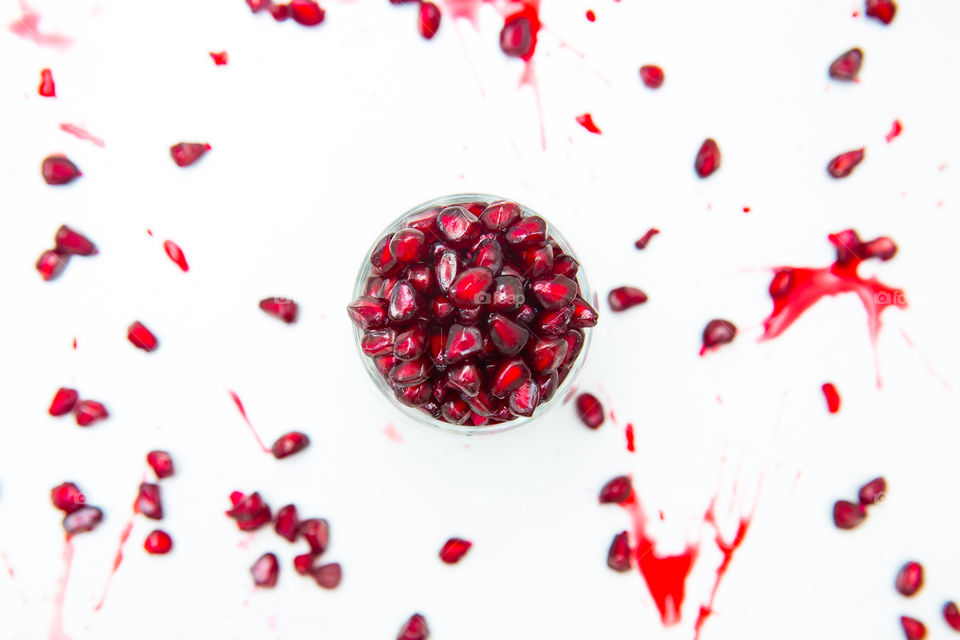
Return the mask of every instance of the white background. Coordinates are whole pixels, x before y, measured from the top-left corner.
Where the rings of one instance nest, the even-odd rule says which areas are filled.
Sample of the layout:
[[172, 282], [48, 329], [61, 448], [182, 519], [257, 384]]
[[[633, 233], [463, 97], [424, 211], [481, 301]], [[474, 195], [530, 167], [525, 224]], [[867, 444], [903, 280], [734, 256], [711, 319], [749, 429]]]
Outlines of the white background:
[[[542, 95], [546, 148], [542, 149], [534, 91], [517, 85], [524, 66], [496, 46], [502, 18], [490, 4], [480, 8], [478, 28], [446, 18], [433, 42], [416, 34], [416, 9], [379, 0], [329, 4], [326, 23], [313, 30], [250, 13], [243, 2], [37, 1], [42, 30], [73, 36], [74, 46], [56, 52], [0, 31], [0, 275], [0, 547], [15, 578], [0, 571], [0, 637], [47, 638], [63, 547], [61, 516], [48, 502], [52, 485], [74, 479], [107, 516], [99, 530], [79, 537], [63, 615], [71, 638], [391, 638], [412, 611], [424, 613], [436, 639], [688, 638], [720, 557], [700, 519], [722, 472], [722, 501], [739, 475], [742, 511], [761, 493], [752, 528], [729, 570], [702, 638], [900, 638], [900, 614], [925, 620], [932, 638], [950, 637], [938, 611], [946, 599], [960, 599], [960, 554], [957, 550], [958, 301], [953, 282], [957, 225], [957, 4], [946, 0], [904, 1], [891, 27], [855, 16], [859, 2], [543, 2], [544, 31], [534, 61]], [[565, 407], [517, 432], [466, 441], [405, 422], [377, 393], [359, 364], [344, 310], [362, 253], [385, 224], [418, 201], [466, 190], [508, 195], [541, 212], [572, 241], [601, 297], [615, 285], [641, 286], [651, 298], [645, 306], [615, 316], [604, 303], [580, 385], [600, 395], [618, 418], [592, 433]], [[823, 301], [775, 342], [755, 343], [768, 302], [769, 267], [780, 264], [823, 266], [833, 260], [826, 234], [853, 226], [866, 238], [889, 234], [901, 247], [894, 261], [863, 267], [906, 292], [910, 308], [885, 312], [878, 348], [884, 387], [878, 390], [862, 305], [850, 296]], [[630, 524], [624, 510], [595, 503], [600, 485], [620, 473], [631, 473], [646, 507], [665, 514], [652, 533], [668, 554], [704, 537], [680, 625], [664, 630], [639, 573], [615, 574], [604, 565], [610, 539]], [[330, 558], [344, 564], [344, 583], [331, 593], [292, 573], [289, 559], [301, 551], [264, 529], [250, 541], [223, 514], [231, 490], [260, 490], [275, 508], [289, 502], [332, 523]], [[104, 608], [94, 614], [150, 448], [170, 449], [178, 475], [161, 483], [173, 554], [151, 558], [140, 548], [153, 523], [138, 518]], [[58, 282], [43, 283], [33, 265], [63, 222], [88, 234], [101, 250], [94, 259], [74, 259]], [[880, 473], [889, 481], [889, 496], [856, 532], [836, 531], [830, 506]], [[267, 442], [291, 428], [308, 432], [314, 444], [304, 453], [280, 463], [259, 451], [226, 393], [236, 389]], [[107, 403], [111, 419], [87, 429], [45, 413], [59, 385]], [[727, 317], [742, 329], [736, 343], [703, 359], [697, 356], [701, 329], [710, 318]], [[40, 160], [54, 151], [69, 154], [85, 175], [69, 187], [51, 188], [40, 179]], [[854, 45], [866, 51], [860, 84], [840, 85], [825, 76], [831, 59]], [[266, 549], [282, 557], [279, 588], [252, 594], [248, 566]], [[892, 590], [896, 569], [909, 558], [924, 562], [928, 584], [910, 601]], [[705, 136], [716, 138], [724, 154], [721, 171], [703, 182], [692, 173], [693, 156]], [[300, 322], [289, 327], [257, 310], [258, 299], [291, 296], [301, 304]], [[833, 155], [863, 145], [867, 158], [849, 179], [834, 182], [823, 169]], [[180, 141], [210, 141], [213, 151], [187, 171], [170, 162], [168, 147]], [[159, 334], [161, 349], [146, 355], [125, 341], [125, 328], [137, 318]], [[458, 566], [441, 565], [435, 554], [450, 535], [468, 536], [476, 545]], [[655, 93], [640, 85], [636, 69], [648, 61], [664, 66], [667, 83]], [[106, 141], [103, 149], [60, 132], [59, 122], [78, 123]], [[167, 237], [180, 243], [192, 268], [184, 275], [162, 252]], [[819, 388], [835, 381], [844, 400], [840, 414], [828, 415]], [[58, 98], [38, 97], [39, 70], [52, 67]], [[643, 253], [632, 244], [651, 225], [663, 231]], [[574, 121], [589, 110], [604, 134], [592, 136]], [[638, 452], [625, 451], [623, 424], [636, 425]], [[20, 17], [16, 1], [0, 6], [3, 25]], [[905, 132], [888, 145], [883, 138], [897, 117]], [[225, 49], [230, 65], [215, 67], [207, 53]], [[393, 422], [402, 444], [383, 432]]]

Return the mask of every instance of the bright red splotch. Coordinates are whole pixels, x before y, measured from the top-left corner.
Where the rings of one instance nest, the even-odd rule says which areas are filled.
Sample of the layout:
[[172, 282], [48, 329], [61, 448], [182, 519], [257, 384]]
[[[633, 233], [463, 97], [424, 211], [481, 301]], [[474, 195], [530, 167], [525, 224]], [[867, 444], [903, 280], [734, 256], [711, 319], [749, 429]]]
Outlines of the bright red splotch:
[[232, 399], [245, 423], [246, 423], [258, 445], [265, 453], [272, 455], [272, 450], [263, 441], [248, 417], [243, 404], [238, 395], [233, 390], [227, 390]]
[[[114, 556], [114, 560], [100, 599], [94, 607], [94, 611], [100, 611], [104, 604], [113, 578], [117, 572], [123, 560], [123, 549], [129, 538], [134, 524], [134, 518], [132, 515], [125, 525], [121, 532], [117, 550]], [[136, 512], [136, 505], [134, 505], [134, 516]]]
[[746, 206], [744, 208], [743, 206], [742, 212], [746, 214], [750, 213], [752, 207]]
[[841, 402], [840, 396], [834, 384], [829, 382], [823, 384], [821, 388], [827, 405], [828, 411], [831, 413], [837, 413], [839, 410]]
[[590, 113], [585, 113], [576, 117], [576, 121], [584, 128], [591, 133], [599, 135], [603, 132], [596, 126]]
[[179, 266], [182, 271], [186, 272], [190, 269], [182, 249], [172, 240], [165, 240], [163, 244], [164, 250], [170, 259], [172, 261]]
[[49, 68], [41, 69], [41, 82], [38, 88], [38, 94], [43, 97], [56, 97], [56, 90], [51, 70]]
[[595, 22], [596, 18], [595, 12], [592, 10], [587, 10], [586, 13], [586, 19], [590, 22]]
[[57, 589], [54, 595], [53, 602], [53, 616], [52, 616], [48, 640], [70, 640], [63, 628], [63, 612], [67, 588], [69, 583], [69, 577], [72, 565], [74, 550], [69, 533], [66, 537], [64, 549], [62, 555], [63, 572], [57, 583]]
[[222, 66], [228, 64], [228, 55], [227, 51], [223, 51], [219, 52], [208, 52], [213, 61], [216, 66]]
[[77, 339], [75, 336], [72, 341], [72, 347], [75, 351], [77, 348]]
[[728, 541], [723, 538], [716, 520], [716, 501], [711, 504], [704, 521], [711, 525], [715, 532], [714, 541], [722, 555], [722, 560], [716, 571], [716, 578], [707, 603], [701, 606], [695, 624], [695, 640], [699, 637], [703, 626], [707, 619], [712, 613], [712, 608], [720, 585], [729, 567], [735, 552], [740, 547], [744, 540], [751, 521], [750, 517], [740, 517], [737, 530], [732, 540]]
[[628, 423], [625, 428], [626, 444], [627, 450], [632, 453], [635, 452], [635, 439], [634, 428], [632, 423]]
[[885, 135], [886, 142], [890, 143], [891, 142], [902, 133], [902, 123], [898, 120], [894, 120], [891, 127], [890, 131]]
[[384, 435], [389, 439], [394, 442], [399, 444], [403, 443], [403, 438], [396, 426], [392, 423], [388, 423], [383, 430]]
[[653, 237], [661, 232], [655, 228], [650, 228], [642, 237], [635, 242], [635, 247], [640, 250], [645, 249], [648, 245]]
[[84, 129], [76, 125], [68, 123], [60, 123], [59, 128], [65, 132], [75, 136], [80, 139], [88, 141], [99, 147], [105, 147], [105, 144], [103, 140], [91, 134]]
[[71, 38], [57, 33], [49, 33], [41, 32], [39, 28], [41, 17], [39, 13], [34, 10], [21, 0], [20, 5], [22, 15], [19, 19], [9, 25], [10, 31], [19, 37], [33, 42], [38, 45], [61, 50], [68, 48], [72, 43]]

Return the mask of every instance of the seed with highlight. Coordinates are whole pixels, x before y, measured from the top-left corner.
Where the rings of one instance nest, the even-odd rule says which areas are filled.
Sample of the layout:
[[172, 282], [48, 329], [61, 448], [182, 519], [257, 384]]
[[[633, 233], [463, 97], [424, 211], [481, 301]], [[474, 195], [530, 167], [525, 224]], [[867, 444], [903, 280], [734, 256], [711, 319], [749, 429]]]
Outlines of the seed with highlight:
[[276, 459], [282, 459], [299, 452], [305, 449], [310, 443], [309, 437], [301, 432], [293, 431], [282, 435], [272, 444], [271, 451]]
[[441, 18], [441, 14], [439, 8], [431, 2], [423, 1], [420, 5], [418, 19], [418, 29], [423, 38], [428, 39], [432, 39], [439, 29]]
[[641, 80], [645, 86], [651, 89], [657, 89], [661, 87], [664, 81], [665, 77], [663, 70], [659, 66], [653, 65], [645, 65], [640, 67], [639, 73]]
[[157, 529], [150, 533], [145, 540], [144, 547], [148, 553], [158, 555], [167, 554], [172, 550], [173, 544], [171, 537], [165, 531]]
[[884, 477], [878, 477], [865, 484], [860, 488], [858, 496], [861, 505], [868, 506], [881, 502], [885, 497], [887, 489], [886, 483]]
[[57, 390], [48, 410], [48, 413], [52, 416], [61, 416], [70, 412], [74, 407], [78, 400], [78, 391], [68, 388], [61, 388]]
[[68, 514], [78, 510], [85, 505], [86, 501], [84, 496], [74, 482], [65, 482], [58, 485], [51, 490], [51, 501], [56, 508], [61, 510]]
[[298, 23], [305, 26], [314, 26], [323, 22], [325, 15], [325, 10], [312, 0], [291, 0], [289, 4], [289, 9], [291, 17]]
[[861, 505], [843, 500], [835, 502], [833, 513], [834, 523], [837, 528], [845, 530], [849, 530], [858, 527], [866, 518], [867, 514], [865, 508]]
[[259, 306], [262, 311], [281, 320], [286, 323], [290, 324], [296, 321], [298, 314], [298, 306], [296, 302], [290, 299], [279, 297], [271, 297], [263, 299], [259, 302]]
[[842, 54], [833, 61], [829, 68], [829, 76], [835, 80], [848, 81], [852, 81], [856, 80], [862, 64], [863, 56], [862, 50], [858, 48], [852, 48]]
[[52, 155], [47, 157], [43, 160], [41, 170], [42, 176], [47, 184], [55, 186], [68, 184], [78, 177], [82, 174], [76, 165], [66, 157], [61, 155]]
[[827, 170], [830, 176], [836, 179], [847, 178], [863, 160], [865, 150], [862, 148], [843, 153], [831, 159], [827, 166]]
[[879, 20], [879, 21], [888, 26], [892, 21], [895, 15], [897, 8], [896, 3], [892, 0], [866, 0], [866, 16]]
[[312, 570], [312, 575], [319, 586], [326, 589], [335, 589], [340, 583], [342, 579], [342, 569], [340, 563], [329, 563], [320, 566]]
[[605, 418], [604, 414], [604, 410], [598, 399], [593, 395], [589, 393], [581, 393], [576, 400], [576, 407], [578, 415], [584, 424], [591, 429], [598, 429], [603, 423]]
[[601, 504], [610, 503], [622, 503], [632, 496], [633, 493], [632, 482], [629, 476], [618, 476], [607, 482], [601, 489], [599, 496], [599, 501]]
[[264, 553], [251, 567], [251, 572], [254, 582], [257, 587], [271, 588], [276, 586], [279, 572], [279, 564], [276, 555], [272, 553]]
[[82, 400], [75, 405], [74, 410], [74, 415], [77, 425], [84, 427], [89, 426], [95, 422], [106, 419], [109, 416], [107, 410], [103, 404], [97, 401], [89, 400]]
[[99, 525], [103, 518], [103, 514], [102, 510], [96, 507], [88, 506], [84, 506], [66, 515], [63, 521], [63, 527], [70, 536], [80, 533], [91, 531]]
[[648, 298], [644, 291], [634, 287], [625, 286], [611, 290], [608, 296], [608, 303], [613, 311], [618, 312], [624, 311], [630, 308], [647, 302]]
[[914, 561], [905, 563], [898, 573], [895, 582], [896, 590], [901, 594], [908, 597], [915, 595], [923, 585], [923, 569], [922, 565]]
[[146, 457], [148, 464], [152, 468], [158, 479], [170, 477], [174, 474], [174, 468], [172, 458], [168, 452], [159, 450], [149, 451]]
[[163, 518], [163, 511], [159, 485], [152, 483], [141, 483], [138, 496], [135, 505], [136, 512], [141, 514], [148, 518], [158, 520]]
[[707, 323], [702, 335], [702, 342], [701, 355], [703, 355], [706, 351], [731, 342], [735, 339], [737, 332], [737, 328], [732, 322], [721, 319], [714, 319]]
[[901, 616], [900, 620], [905, 636], [907, 640], [921, 640], [926, 637], [927, 632], [924, 624], [917, 619], [907, 616]]
[[948, 625], [955, 631], [960, 631], [960, 608], [958, 608], [957, 604], [951, 601], [945, 604], [943, 608], [943, 616]]
[[622, 531], [614, 537], [608, 552], [607, 565], [615, 571], [623, 573], [631, 570], [631, 557], [629, 545], [628, 535], [626, 531]]
[[415, 613], [407, 620], [401, 628], [397, 636], [397, 640], [427, 640], [430, 636], [430, 632], [423, 614]]
[[128, 328], [127, 338], [133, 345], [145, 351], [150, 352], [154, 351], [158, 346], [158, 341], [155, 335], [144, 325], [138, 321], [134, 321]]
[[170, 153], [173, 160], [179, 167], [188, 167], [196, 162], [212, 148], [208, 143], [193, 143], [181, 142], [174, 145], [170, 148]]
[[695, 168], [697, 175], [701, 178], [706, 178], [716, 171], [720, 167], [721, 161], [721, 154], [718, 145], [712, 138], [708, 138], [702, 144], [696, 156], [695, 163]]
[[65, 225], [61, 225], [58, 229], [55, 235], [55, 239], [56, 251], [64, 255], [72, 255], [89, 256], [97, 254], [98, 251], [93, 242], [81, 233]]
[[472, 546], [472, 542], [461, 538], [450, 538], [444, 544], [440, 551], [439, 556], [444, 563], [451, 564], [455, 564], [460, 561], [465, 554], [469, 551]]

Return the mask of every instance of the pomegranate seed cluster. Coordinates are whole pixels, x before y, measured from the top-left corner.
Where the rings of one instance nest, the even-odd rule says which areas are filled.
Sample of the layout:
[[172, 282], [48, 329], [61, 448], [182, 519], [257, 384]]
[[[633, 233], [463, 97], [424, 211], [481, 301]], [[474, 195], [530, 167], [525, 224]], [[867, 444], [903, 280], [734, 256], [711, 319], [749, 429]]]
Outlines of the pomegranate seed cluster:
[[577, 277], [579, 265], [550, 235], [544, 218], [525, 214], [517, 203], [506, 201], [489, 203], [475, 202], [428, 209], [409, 216], [403, 228], [383, 236], [371, 254], [369, 275], [363, 295], [347, 307], [350, 319], [362, 332], [361, 347], [402, 404], [417, 408], [436, 419], [453, 424], [479, 426], [496, 424], [532, 415], [539, 404], [549, 401], [571, 370], [586, 340], [584, 330], [597, 325], [598, 313], [582, 296]]

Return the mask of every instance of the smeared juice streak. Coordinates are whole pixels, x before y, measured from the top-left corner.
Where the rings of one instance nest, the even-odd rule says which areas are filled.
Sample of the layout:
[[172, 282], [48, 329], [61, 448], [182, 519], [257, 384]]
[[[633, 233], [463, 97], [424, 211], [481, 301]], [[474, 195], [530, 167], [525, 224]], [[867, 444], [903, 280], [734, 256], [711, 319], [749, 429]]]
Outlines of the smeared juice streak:
[[34, 10], [21, 0], [20, 5], [22, 15], [19, 19], [9, 25], [10, 31], [21, 38], [32, 41], [38, 45], [63, 50], [69, 47], [72, 43], [71, 38], [57, 33], [44, 33], [39, 30], [39, 25], [41, 18], [40, 14]]
[[542, 150], [546, 151], [547, 147], [547, 143], [541, 93], [539, 87], [536, 77], [534, 67], [534, 61], [532, 59], [524, 61], [525, 66], [518, 85], [521, 89], [524, 85], [528, 85], [533, 89], [539, 122], [539, 126]]
[[885, 139], [887, 143], [891, 142], [902, 133], [902, 125], [899, 120], [894, 120], [891, 127], [891, 130], [886, 134]]
[[627, 423], [625, 428], [626, 444], [627, 450], [632, 453], [636, 452], [635, 451], [635, 443], [634, 428], [632, 423]]
[[269, 454], [271, 453], [271, 449], [265, 445], [255, 428], [250, 421], [240, 398], [234, 391], [228, 389], [228, 392], [236, 406], [240, 414], [250, 430], [258, 445], [264, 452]]
[[95, 145], [101, 147], [105, 147], [105, 144], [103, 140], [91, 134], [81, 127], [68, 123], [60, 123], [59, 128], [65, 132], [75, 136], [79, 139], [89, 141]]
[[[119, 568], [124, 558], [123, 551], [132, 531], [136, 515], [140, 512], [138, 506], [138, 500], [135, 499], [132, 509], [132, 514], [121, 531], [117, 550], [115, 554], [113, 564], [102, 593], [100, 599], [94, 607], [95, 612], [100, 611], [104, 604], [108, 594], [111, 583]], [[146, 482], [147, 474], [145, 471], [141, 478], [140, 483]]]
[[952, 386], [933, 366], [931, 361], [927, 355], [919, 349], [909, 335], [901, 328], [900, 333], [908, 345], [915, 350], [930, 375], [937, 379], [946, 390], [952, 390]]
[[64, 568], [61, 576], [58, 582], [56, 591], [53, 600], [53, 614], [49, 633], [48, 640], [71, 640], [65, 632], [63, 628], [63, 611], [74, 551], [69, 533], [66, 537], [65, 545], [62, 556], [62, 560]]

